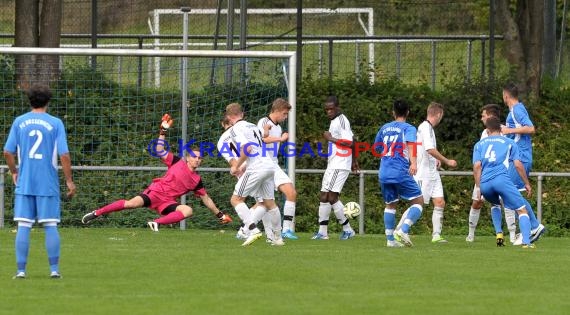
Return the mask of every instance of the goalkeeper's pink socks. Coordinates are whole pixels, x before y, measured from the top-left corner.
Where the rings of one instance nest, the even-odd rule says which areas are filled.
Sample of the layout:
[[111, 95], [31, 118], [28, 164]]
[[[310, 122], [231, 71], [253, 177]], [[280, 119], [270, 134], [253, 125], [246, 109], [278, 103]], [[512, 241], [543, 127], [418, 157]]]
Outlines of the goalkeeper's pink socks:
[[117, 211], [123, 210], [126, 202], [126, 200], [118, 200], [101, 208], [95, 211], [95, 215], [98, 216]]
[[155, 222], [162, 225], [176, 223], [182, 221], [185, 217], [183, 213], [179, 211], [173, 211], [167, 215], [160, 218], [154, 220], [154, 222]]

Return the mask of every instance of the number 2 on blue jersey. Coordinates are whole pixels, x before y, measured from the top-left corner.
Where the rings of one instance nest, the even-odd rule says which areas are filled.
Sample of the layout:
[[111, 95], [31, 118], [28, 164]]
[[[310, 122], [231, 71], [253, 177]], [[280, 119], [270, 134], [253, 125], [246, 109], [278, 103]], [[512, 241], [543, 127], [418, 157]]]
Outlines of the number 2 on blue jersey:
[[38, 136], [37, 137], [32, 147], [29, 152], [28, 157], [31, 159], [42, 159], [43, 155], [39, 153], [36, 153], [43, 139], [43, 135], [40, 130], [38, 130], [34, 129], [30, 131], [28, 135], [32, 137]]

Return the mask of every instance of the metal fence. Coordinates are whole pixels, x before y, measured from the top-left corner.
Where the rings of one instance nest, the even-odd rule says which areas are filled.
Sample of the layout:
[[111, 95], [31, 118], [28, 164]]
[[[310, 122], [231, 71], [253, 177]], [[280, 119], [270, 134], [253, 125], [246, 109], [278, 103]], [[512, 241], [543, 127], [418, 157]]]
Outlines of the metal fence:
[[[365, 176], [373, 175], [378, 177], [378, 170], [361, 170], [358, 175], [358, 203], [360, 204], [362, 213], [359, 217], [359, 234], [365, 234], [365, 229], [364, 218], [366, 211], [366, 198], [364, 193], [365, 189]], [[537, 181], [536, 202], [536, 214], [539, 221], [542, 221], [542, 205], [543, 181], [545, 177], [570, 177], [570, 173], [564, 172], [531, 172], [529, 177], [534, 178], [535, 176]], [[72, 170], [77, 171], [117, 170], [142, 171], [153, 171], [164, 170], [164, 167], [138, 167], [104, 166], [95, 167], [91, 166], [74, 166]], [[5, 212], [5, 197], [4, 188], [6, 184], [5, 180], [7, 172], [7, 165], [0, 165], [0, 228], [4, 228]], [[440, 171], [441, 176], [472, 176], [472, 172], [466, 171]], [[299, 174], [324, 174], [324, 169], [296, 169], [295, 172]], [[230, 169], [222, 168], [200, 168], [199, 172], [219, 172], [228, 173]]]
[[[373, 82], [378, 79], [395, 78], [410, 85], [425, 84], [435, 90], [451, 77], [459, 76], [468, 81], [476, 77], [484, 78], [493, 69], [489, 69], [489, 60], [494, 57], [488, 53], [489, 35], [452, 35], [450, 36], [303, 36], [302, 72], [306, 75], [310, 75], [320, 78], [329, 78], [355, 76]], [[99, 48], [162, 49], [183, 49], [183, 35], [160, 35], [134, 34], [129, 35], [99, 34], [100, 39], [113, 42], [98, 45]], [[271, 50], [296, 51], [297, 43], [293, 37], [276, 37], [268, 35], [247, 36], [247, 45], [253, 50]], [[149, 60], [146, 64], [139, 62], [138, 87], [160, 87], [160, 77], [161, 65], [160, 60]], [[89, 58], [84, 61], [102, 69], [116, 73], [118, 82], [122, 77], [123, 71], [122, 67], [123, 63], [120, 56], [112, 62], [103, 62], [94, 58]], [[66, 39], [66, 43], [61, 44], [61, 48], [91, 48], [91, 44], [85, 42], [92, 36], [88, 34], [63, 34], [62, 38]], [[194, 50], [211, 49], [213, 38], [209, 36], [189, 35], [187, 46]], [[13, 34], [0, 34], [0, 39], [13, 39]], [[508, 69], [501, 66], [501, 61], [498, 62], [499, 69]], [[495, 39], [500, 41], [502, 37], [497, 35]], [[222, 48], [227, 44], [219, 43]]]

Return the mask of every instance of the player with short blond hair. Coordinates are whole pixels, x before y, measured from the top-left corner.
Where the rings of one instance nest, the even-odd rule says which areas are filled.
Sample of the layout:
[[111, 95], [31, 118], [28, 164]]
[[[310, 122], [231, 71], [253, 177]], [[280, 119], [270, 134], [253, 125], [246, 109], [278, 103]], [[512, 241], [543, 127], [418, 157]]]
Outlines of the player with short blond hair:
[[424, 202], [427, 206], [431, 198], [434, 207], [432, 215], [432, 243], [444, 243], [448, 241], [441, 236], [445, 204], [442, 181], [438, 169], [441, 163], [453, 168], [457, 166], [457, 162], [453, 159], [449, 159], [438, 151], [434, 128], [438, 126], [443, 118], [444, 112], [444, 107], [441, 103], [431, 102], [427, 108], [427, 118], [418, 126], [417, 133], [417, 142], [422, 144], [418, 145], [417, 156], [418, 171], [414, 178], [421, 188]]
[[260, 119], [257, 125], [261, 132], [266, 154], [270, 156], [275, 165], [274, 181], [276, 190], [281, 191], [285, 196], [286, 200], [283, 209], [282, 237], [285, 238], [295, 240], [298, 238], [294, 231], [294, 220], [296, 208], [296, 201], [297, 193], [290, 178], [279, 166], [278, 155], [280, 147], [280, 143], [288, 140], [288, 133], [282, 131], [281, 123], [287, 119], [291, 106], [287, 101], [282, 98], [278, 98], [272, 102], [271, 111], [267, 116]]

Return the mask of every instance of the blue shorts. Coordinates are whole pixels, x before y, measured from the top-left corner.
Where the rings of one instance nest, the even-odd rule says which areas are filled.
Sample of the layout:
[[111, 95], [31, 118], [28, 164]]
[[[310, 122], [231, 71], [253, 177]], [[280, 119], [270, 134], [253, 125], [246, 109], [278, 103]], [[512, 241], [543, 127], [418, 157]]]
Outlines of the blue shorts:
[[515, 186], [512, 182], [508, 180], [507, 176], [498, 176], [489, 181], [482, 183], [480, 189], [482, 194], [486, 200], [493, 204], [500, 204], [499, 196], [502, 200], [505, 208], [516, 210], [518, 210], [525, 206], [525, 201], [519, 190]]
[[406, 200], [411, 200], [423, 196], [420, 188], [412, 176], [406, 176], [398, 183], [384, 183], [380, 182], [381, 189], [385, 203], [390, 204], [399, 200], [400, 197]]
[[[513, 163], [511, 163], [508, 170], [509, 176], [511, 180], [515, 186], [519, 191], [523, 191], [525, 190], [525, 186]], [[532, 162], [522, 162], [523, 165], [527, 176], [528, 177], [532, 166]]]
[[34, 223], [37, 218], [38, 223], [53, 222], [59, 223], [61, 215], [60, 206], [60, 196], [43, 196], [23, 195], [15, 194], [14, 221], [20, 221]]

